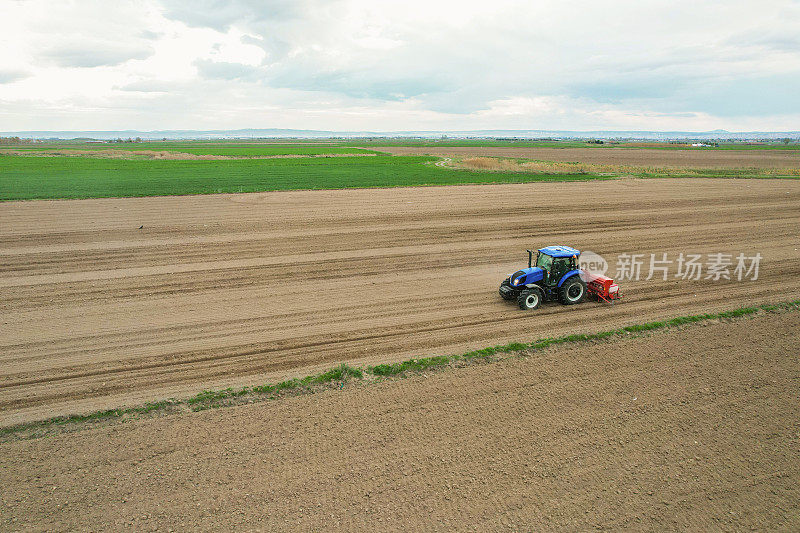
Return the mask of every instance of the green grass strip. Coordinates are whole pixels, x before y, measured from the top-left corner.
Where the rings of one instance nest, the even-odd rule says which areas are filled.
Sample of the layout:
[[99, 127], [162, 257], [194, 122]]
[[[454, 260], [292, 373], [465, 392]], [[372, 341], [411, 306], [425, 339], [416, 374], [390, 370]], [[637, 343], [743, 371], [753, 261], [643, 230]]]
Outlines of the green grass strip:
[[456, 185], [472, 183], [523, 183], [545, 181], [567, 181], [608, 180], [612, 177], [589, 174], [532, 174], [452, 170], [433, 165], [437, 158], [424, 156], [392, 156], [282, 159], [194, 160], [162, 160], [104, 159], [81, 157], [31, 157], [0, 154], [0, 201], [48, 199], [161, 196], [275, 191]]
[[353, 367], [343, 363], [323, 373], [287, 380], [279, 383], [239, 388], [229, 388], [218, 390], [205, 390], [192, 397], [181, 399], [171, 399], [148, 403], [139, 406], [98, 411], [93, 413], [54, 417], [49, 419], [0, 428], [0, 437], [8, 437], [21, 432], [70, 425], [156, 414], [162, 412], [190, 410], [197, 411], [237, 404], [249, 400], [257, 401], [260, 397], [277, 398], [282, 393], [297, 393], [308, 392], [319, 386], [344, 385], [349, 379], [362, 380], [368, 377], [379, 378], [408, 375], [412, 373], [446, 367], [454, 363], [486, 358], [500, 354], [537, 351], [556, 345], [607, 340], [612, 337], [629, 336], [712, 320], [729, 319], [751, 316], [761, 312], [771, 312], [800, 309], [800, 300], [782, 303], [740, 308], [722, 312], [683, 316], [666, 320], [626, 326], [612, 330], [587, 334], [571, 334], [558, 337], [541, 339], [528, 343], [515, 343], [485, 348], [457, 355], [416, 358], [390, 364], [381, 364], [364, 368]]

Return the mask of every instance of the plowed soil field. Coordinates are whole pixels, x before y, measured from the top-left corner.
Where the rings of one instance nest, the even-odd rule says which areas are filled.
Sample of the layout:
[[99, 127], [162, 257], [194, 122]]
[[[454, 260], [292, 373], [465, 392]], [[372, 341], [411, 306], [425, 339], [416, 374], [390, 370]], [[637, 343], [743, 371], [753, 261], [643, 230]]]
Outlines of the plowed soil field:
[[594, 344], [556, 346], [533, 355], [364, 386], [358, 385], [271, 402], [143, 420], [0, 446], [0, 529], [7, 531], [241, 531], [589, 531], [797, 531], [800, 526], [800, 460], [798, 404], [800, 313], [792, 311], [721, 323], [710, 323]]
[[[232, 195], [0, 203], [0, 425], [196, 393], [205, 388], [258, 384], [326, 369], [338, 362], [386, 362], [417, 356], [456, 353], [492, 345], [576, 332], [591, 332], [663, 318], [800, 298], [800, 182], [788, 180], [658, 180], [264, 193]], [[762, 254], [759, 276], [755, 281], [680, 280], [673, 277], [646, 280], [647, 264], [639, 281], [619, 281], [626, 298], [614, 307], [592, 302], [573, 307], [550, 304], [528, 313], [500, 299], [496, 289], [502, 279], [528, 260], [524, 249], [562, 243], [604, 255], [614, 271], [617, 253], [666, 254], [673, 260], [681, 253]]]
[[429, 155], [441, 157], [472, 157], [477, 156], [522, 158], [551, 161], [617, 165], [650, 166], [703, 169], [737, 169], [741, 168], [784, 169], [800, 169], [800, 151], [792, 150], [725, 150], [703, 149], [671, 150], [649, 149], [635, 149], [614, 147], [576, 148], [472, 147], [382, 147], [378, 150], [396, 155]]

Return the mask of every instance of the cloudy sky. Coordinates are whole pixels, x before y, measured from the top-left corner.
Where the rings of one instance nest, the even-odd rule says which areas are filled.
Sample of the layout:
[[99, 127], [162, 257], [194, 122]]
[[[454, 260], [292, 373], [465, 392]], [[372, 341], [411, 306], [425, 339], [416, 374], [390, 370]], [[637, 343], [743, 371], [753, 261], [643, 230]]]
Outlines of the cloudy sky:
[[0, 130], [67, 130], [287, 128], [341, 130], [447, 130], [510, 129], [751, 131], [800, 130], [800, 0], [543, 1], [331, 0], [144, 0], [136, 1], [0, 0]]

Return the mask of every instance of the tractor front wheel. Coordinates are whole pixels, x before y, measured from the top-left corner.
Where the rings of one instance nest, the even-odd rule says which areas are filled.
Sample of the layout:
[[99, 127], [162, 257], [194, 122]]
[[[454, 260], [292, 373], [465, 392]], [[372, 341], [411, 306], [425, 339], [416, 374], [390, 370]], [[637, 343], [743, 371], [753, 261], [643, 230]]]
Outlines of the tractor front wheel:
[[562, 303], [566, 305], [571, 305], [579, 303], [584, 299], [587, 291], [585, 282], [581, 279], [579, 275], [574, 275], [563, 283], [559, 290], [559, 296]]
[[517, 300], [520, 308], [524, 310], [532, 310], [539, 307], [543, 299], [543, 294], [541, 290], [536, 288], [522, 291]]

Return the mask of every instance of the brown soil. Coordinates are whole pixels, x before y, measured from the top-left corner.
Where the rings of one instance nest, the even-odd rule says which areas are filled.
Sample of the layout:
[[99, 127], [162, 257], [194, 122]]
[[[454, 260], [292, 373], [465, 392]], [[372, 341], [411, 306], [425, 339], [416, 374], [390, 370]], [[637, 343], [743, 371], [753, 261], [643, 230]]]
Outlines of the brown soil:
[[[625, 142], [623, 147], [630, 148], [669, 148], [673, 149], [677, 147], [684, 148], [692, 148], [691, 143], [676, 143], [654, 142]], [[607, 144], [614, 144], [613, 142]]]
[[[383, 362], [418, 356], [457, 353], [477, 348], [568, 333], [598, 331], [656, 319], [800, 298], [800, 208], [800, 182], [785, 180], [689, 180], [685, 179], [363, 190], [290, 192], [206, 196], [0, 203], [0, 424], [194, 394], [203, 388], [250, 385], [326, 370], [340, 361]], [[763, 254], [758, 281], [620, 281], [626, 300], [613, 307], [589, 302], [573, 308], [551, 303], [534, 312], [523, 312], [497, 296], [499, 281], [526, 261], [525, 249], [554, 243], [568, 244], [607, 256], [613, 267], [618, 253], [666, 253], [675, 260], [679, 252]]]
[[647, 166], [663, 166], [681, 168], [724, 168], [737, 169], [741, 168], [796, 169], [800, 168], [800, 151], [788, 150], [710, 150], [700, 149], [678, 150], [638, 149], [615, 147], [569, 148], [472, 147], [380, 147], [381, 151], [397, 155], [427, 155], [462, 158], [479, 156], [525, 158], [549, 161], [620, 165]]
[[0, 446], [0, 530], [328, 530], [333, 529], [394, 531], [441, 530], [722, 530], [797, 531], [800, 527], [800, 421], [797, 402], [800, 313], [786, 312], [727, 323], [715, 323], [596, 344], [553, 348], [531, 356], [404, 379], [239, 407], [146, 420]]
[[644, 166], [600, 164], [532, 160], [511, 158], [477, 157], [468, 157], [454, 161], [450, 158], [444, 158], [438, 162], [436, 166], [447, 166], [460, 169], [553, 174], [595, 174], [618, 175], [633, 175], [642, 176], [653, 175], [665, 177], [705, 177], [711, 172], [728, 177], [759, 175], [763, 177], [770, 176], [793, 176], [800, 177], [800, 167], [792, 169], [786, 168], [759, 168], [756, 173], [751, 169], [694, 169], [685, 167], [659, 166]]

